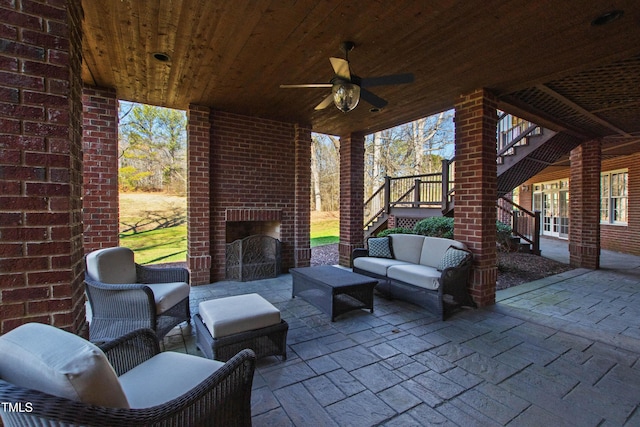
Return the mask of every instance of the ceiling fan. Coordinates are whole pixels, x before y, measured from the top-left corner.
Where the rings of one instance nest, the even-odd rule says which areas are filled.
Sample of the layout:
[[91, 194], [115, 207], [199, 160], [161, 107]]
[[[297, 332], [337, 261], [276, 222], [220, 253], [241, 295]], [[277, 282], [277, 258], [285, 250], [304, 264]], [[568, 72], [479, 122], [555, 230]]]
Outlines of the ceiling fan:
[[345, 53], [345, 59], [332, 57], [329, 59], [336, 75], [327, 83], [296, 84], [288, 85], [280, 85], [280, 88], [332, 88], [332, 93], [316, 106], [314, 110], [321, 110], [327, 107], [333, 102], [340, 111], [347, 112], [353, 110], [361, 99], [370, 104], [377, 110], [384, 108], [389, 103], [371, 92], [366, 88], [378, 86], [402, 84], [414, 82], [414, 74], [408, 73], [366, 78], [362, 78], [352, 73], [349, 66], [348, 54], [355, 46], [354, 42], [346, 41], [341, 44], [340, 49]]

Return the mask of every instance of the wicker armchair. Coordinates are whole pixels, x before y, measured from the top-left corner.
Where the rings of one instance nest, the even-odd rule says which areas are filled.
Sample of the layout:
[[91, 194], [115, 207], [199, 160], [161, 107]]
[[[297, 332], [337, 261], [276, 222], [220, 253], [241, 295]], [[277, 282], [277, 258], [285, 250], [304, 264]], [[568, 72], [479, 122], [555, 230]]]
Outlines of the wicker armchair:
[[190, 322], [189, 291], [189, 271], [183, 268], [161, 268], [145, 267], [135, 263], [133, 253], [130, 249], [122, 247], [100, 249], [89, 253], [85, 258], [85, 287], [91, 308], [90, 340], [94, 342], [107, 342], [140, 328], [151, 328], [161, 340], [172, 328], [184, 321]]
[[[251, 390], [255, 364], [255, 354], [250, 350], [244, 349], [224, 364], [196, 356], [177, 354], [188, 364], [216, 363], [222, 365], [207, 377], [198, 378], [199, 382], [183, 394], [156, 406], [133, 409], [108, 407], [85, 403], [17, 386], [0, 379], [0, 400], [3, 404], [0, 413], [5, 426], [32, 426], [36, 425], [59, 426], [221, 426], [251, 426]], [[101, 347], [109, 362], [119, 377], [133, 369], [141, 366], [159, 354], [158, 340], [152, 330], [138, 330]], [[152, 360], [147, 366], [152, 365], [146, 372], [151, 373], [155, 367], [164, 371], [148, 376], [151, 381], [153, 377], [159, 377], [158, 381], [171, 381], [171, 370]], [[138, 393], [154, 393], [153, 388], [144, 381], [140, 381]], [[129, 399], [129, 393], [123, 384], [123, 388]]]

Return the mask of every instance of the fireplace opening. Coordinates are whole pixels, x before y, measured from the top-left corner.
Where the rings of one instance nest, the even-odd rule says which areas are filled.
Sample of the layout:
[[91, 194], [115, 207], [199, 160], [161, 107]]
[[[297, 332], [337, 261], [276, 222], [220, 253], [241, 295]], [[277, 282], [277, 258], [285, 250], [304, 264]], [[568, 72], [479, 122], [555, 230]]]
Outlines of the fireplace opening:
[[244, 238], [253, 235], [265, 235], [276, 239], [280, 238], [280, 221], [226, 221], [226, 243], [230, 243], [236, 240]]
[[226, 226], [226, 253], [225, 268], [227, 280], [248, 281], [277, 277], [280, 273], [281, 263], [280, 221], [227, 221]]

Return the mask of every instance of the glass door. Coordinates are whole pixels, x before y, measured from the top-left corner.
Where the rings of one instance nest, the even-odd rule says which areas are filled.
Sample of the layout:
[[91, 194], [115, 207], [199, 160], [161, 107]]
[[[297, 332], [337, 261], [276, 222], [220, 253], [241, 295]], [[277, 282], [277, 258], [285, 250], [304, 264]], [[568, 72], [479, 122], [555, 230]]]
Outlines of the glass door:
[[561, 190], [559, 193], [559, 238], [568, 238], [569, 226], [569, 192], [566, 190]]
[[559, 237], [559, 220], [558, 216], [559, 204], [559, 195], [558, 191], [552, 191], [550, 192], [543, 192], [543, 230], [543, 234], [556, 237]]

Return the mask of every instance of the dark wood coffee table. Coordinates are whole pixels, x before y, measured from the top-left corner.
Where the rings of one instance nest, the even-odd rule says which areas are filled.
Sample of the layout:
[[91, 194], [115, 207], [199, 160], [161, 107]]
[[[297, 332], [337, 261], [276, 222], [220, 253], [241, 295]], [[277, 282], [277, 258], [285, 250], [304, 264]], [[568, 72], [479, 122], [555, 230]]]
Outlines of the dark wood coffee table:
[[293, 279], [292, 298], [300, 296], [319, 309], [330, 316], [332, 322], [336, 317], [350, 311], [360, 309], [369, 309], [373, 314], [373, 290], [378, 283], [376, 279], [335, 267], [329, 266], [316, 266], [312, 267], [296, 268], [290, 270]]

